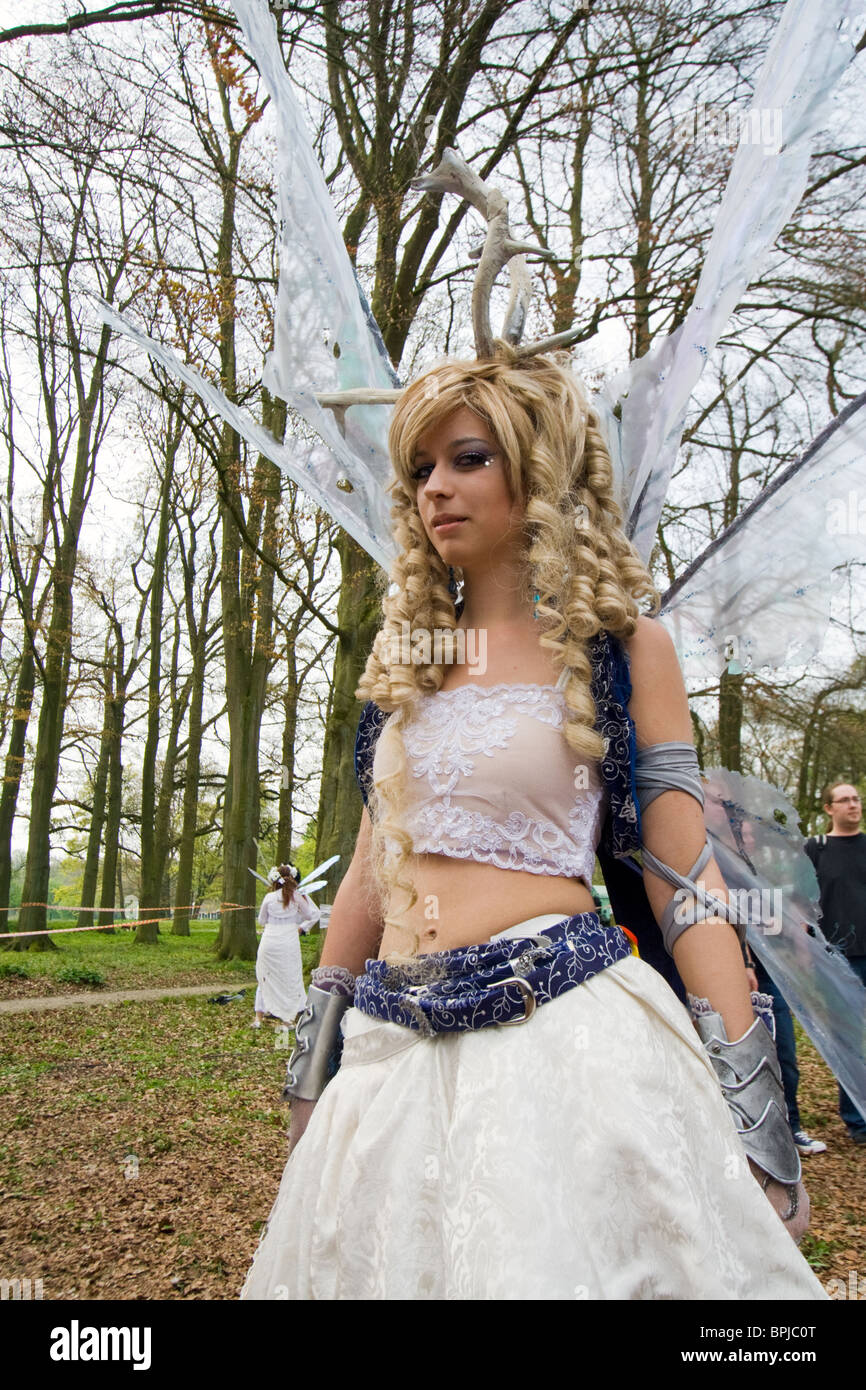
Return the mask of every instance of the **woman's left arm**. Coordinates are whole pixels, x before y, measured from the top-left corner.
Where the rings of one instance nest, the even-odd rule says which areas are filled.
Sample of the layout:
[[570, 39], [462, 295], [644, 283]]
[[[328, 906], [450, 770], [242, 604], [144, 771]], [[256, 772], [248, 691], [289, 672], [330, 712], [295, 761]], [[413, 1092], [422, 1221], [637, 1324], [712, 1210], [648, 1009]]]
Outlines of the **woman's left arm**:
[[[626, 645], [631, 667], [632, 693], [629, 710], [635, 725], [638, 748], [669, 741], [692, 743], [692, 729], [684, 683], [671, 639], [660, 623], [641, 617], [636, 632]], [[673, 944], [672, 953], [678, 971], [690, 995], [708, 999], [724, 1021], [728, 1039], [737, 1040], [752, 1026], [754, 1015], [741, 949], [735, 928], [720, 917], [711, 917], [684, 930]], [[702, 808], [696, 799], [685, 791], [669, 790], [656, 797], [642, 814], [642, 841], [652, 855], [686, 876], [705, 845], [706, 832]], [[657, 920], [674, 895], [673, 887], [647, 868], [643, 873], [646, 892]], [[713, 857], [700, 873], [700, 882], [707, 892], [727, 901], [727, 886]]]
[[[689, 925], [673, 942], [672, 953], [678, 972], [690, 995], [709, 1000], [712, 1009], [721, 1015], [728, 1041], [738, 1043], [756, 1022], [745, 967], [736, 928], [719, 916]], [[635, 724], [638, 749], [665, 742], [693, 743], [685, 686], [671, 639], [659, 623], [641, 617], [634, 637], [627, 643], [633, 690], [629, 708]], [[688, 792], [672, 789], [657, 796], [642, 813], [642, 841], [652, 856], [687, 877], [707, 840], [702, 807]], [[785, 1166], [793, 1163], [791, 1179], [780, 1182], [770, 1178], [764, 1153], [757, 1167], [752, 1158], [753, 1148], [746, 1144], [751, 1169], [794, 1240], [799, 1242], [808, 1227], [809, 1203], [805, 1188], [792, 1174], [801, 1168], [785, 1116], [780, 1086], [780, 1112], [770, 1145], [775, 1163], [781, 1158]], [[646, 866], [643, 881], [656, 919], [660, 919], [676, 890]], [[699, 875], [704, 891], [727, 903], [727, 890], [715, 860], [711, 857]]]
[[299, 892], [298, 897], [298, 904], [301, 920], [305, 928], [310, 927], [320, 920], [321, 914], [320, 908], [303, 892]]

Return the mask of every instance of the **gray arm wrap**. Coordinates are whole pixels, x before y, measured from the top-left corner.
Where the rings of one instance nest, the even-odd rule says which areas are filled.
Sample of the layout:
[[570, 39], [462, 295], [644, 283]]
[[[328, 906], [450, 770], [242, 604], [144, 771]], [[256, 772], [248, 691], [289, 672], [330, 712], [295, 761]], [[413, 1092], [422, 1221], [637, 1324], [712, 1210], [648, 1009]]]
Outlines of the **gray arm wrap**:
[[318, 1100], [328, 1083], [336, 1073], [342, 1048], [340, 1027], [343, 1015], [353, 1002], [351, 993], [345, 993], [311, 984], [307, 997], [307, 1003], [296, 1024], [296, 1046], [289, 1060], [286, 1081], [282, 1094], [284, 1099]]
[[672, 741], [653, 745], [636, 751], [636, 785], [641, 813], [660, 795], [667, 790], [681, 790], [693, 796], [703, 808], [705, 799], [697, 759], [697, 753], [693, 745], [683, 742]]
[[[700, 854], [685, 876], [665, 864], [644, 847], [642, 854], [644, 866], [678, 890], [663, 911], [659, 924], [667, 951], [672, 954], [673, 945], [688, 927], [717, 915], [735, 926], [741, 942], [745, 939], [746, 924], [726, 901], [707, 892], [696, 880], [712, 856], [712, 847], [708, 837]], [[681, 790], [694, 797], [703, 808], [704, 799], [695, 747], [685, 742], [673, 741], [649, 746], [637, 752], [635, 782], [641, 813], [659, 796], [669, 790]]]

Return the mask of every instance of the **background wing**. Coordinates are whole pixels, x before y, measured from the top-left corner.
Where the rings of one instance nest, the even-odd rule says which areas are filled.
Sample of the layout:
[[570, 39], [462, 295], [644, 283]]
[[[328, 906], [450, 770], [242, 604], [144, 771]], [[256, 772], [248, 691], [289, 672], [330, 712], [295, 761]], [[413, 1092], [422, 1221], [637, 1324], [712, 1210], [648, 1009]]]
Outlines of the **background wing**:
[[787, 468], [699, 556], [662, 598], [661, 614], [676, 643], [685, 674], [717, 677], [725, 667], [728, 642], [743, 666], [781, 665], [793, 655], [805, 663], [820, 651], [829, 624], [831, 595], [845, 565], [863, 560], [866, 531], [866, 500], [861, 511], [860, 499], [866, 499], [866, 396], [864, 392], [833, 420], [799, 459]]
[[866, 990], [841, 953], [828, 944], [818, 926], [813, 937], [804, 930], [804, 923], [815, 924], [819, 918], [817, 877], [797, 829], [797, 810], [781, 793], [757, 779], [714, 767], [705, 773], [705, 817], [715, 856], [729, 889], [750, 894], [752, 904], [759, 908], [760, 925], [748, 927], [749, 945], [765, 966], [821, 1055], [865, 1115], [866, 1111], [866, 1067], [864, 1029]]
[[333, 865], [339, 861], [340, 855], [333, 855], [318, 865], [299, 883], [298, 887], [309, 893], [317, 890], [326, 884], [326, 879], [317, 880], [319, 875], [326, 873]]
[[[825, 118], [831, 91], [854, 55], [860, 0], [789, 0], [763, 62], [750, 109], [762, 113], [779, 113], [782, 145], [775, 151], [757, 143], [741, 143], [735, 156], [691, 308], [682, 326], [611, 382], [604, 391], [606, 424], [620, 486], [627, 531], [644, 560], [649, 558], [680, 443], [689, 399], [709, 356], [760, 263], [795, 210], [805, 188], [812, 143]], [[619, 419], [612, 413], [617, 400]]]

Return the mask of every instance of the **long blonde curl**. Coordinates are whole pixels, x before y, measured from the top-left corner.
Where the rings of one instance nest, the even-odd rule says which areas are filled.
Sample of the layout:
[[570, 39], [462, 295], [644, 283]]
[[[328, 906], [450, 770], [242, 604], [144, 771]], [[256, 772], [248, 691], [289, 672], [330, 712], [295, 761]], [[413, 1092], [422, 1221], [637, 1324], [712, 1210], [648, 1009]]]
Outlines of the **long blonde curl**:
[[[440, 690], [452, 652], [445, 637], [441, 662], [409, 664], [393, 660], [404, 631], [453, 634], [457, 622], [447, 568], [426, 534], [417, 506], [414, 456], [419, 438], [464, 407], [481, 417], [501, 451], [511, 497], [525, 505], [527, 598], [535, 594], [540, 644], [550, 652], [555, 669], [567, 668], [565, 737], [576, 754], [597, 759], [602, 751], [591, 690], [591, 666], [587, 644], [602, 628], [623, 640], [633, 635], [643, 599], [653, 612], [659, 600], [645, 565], [623, 532], [610, 457], [587, 392], [578, 378], [554, 361], [541, 356], [521, 359], [502, 342], [494, 359], [476, 361], [446, 361], [425, 372], [399, 397], [390, 426], [389, 445], [395, 476], [390, 485], [393, 528], [398, 551], [383, 604], [384, 619], [355, 695], [392, 714], [380, 738], [388, 740], [388, 772], [377, 772], [369, 802], [373, 826], [373, 862], [385, 924], [406, 931], [399, 918], [417, 901], [417, 892], [405, 872], [414, 850], [404, 817], [407, 770], [403, 731], [418, 698]], [[408, 954], [418, 950], [417, 935]], [[400, 894], [408, 900], [397, 910]]]

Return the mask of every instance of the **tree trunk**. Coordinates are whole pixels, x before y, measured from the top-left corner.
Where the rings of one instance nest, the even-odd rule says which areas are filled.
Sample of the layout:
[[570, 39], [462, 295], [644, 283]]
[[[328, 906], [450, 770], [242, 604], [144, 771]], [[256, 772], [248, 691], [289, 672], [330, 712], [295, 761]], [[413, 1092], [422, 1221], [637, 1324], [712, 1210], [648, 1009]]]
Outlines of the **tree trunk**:
[[202, 612], [194, 658], [188, 729], [188, 740], [184, 784], [182, 824], [176, 885], [175, 910], [172, 925], [172, 935], [190, 936], [190, 913], [197, 820], [202, 731], [202, 719], [207, 639], [206, 610]]
[[720, 761], [723, 766], [738, 773], [742, 773], [741, 731], [743, 711], [743, 692], [744, 674], [731, 674], [725, 671], [721, 678], [719, 700], [719, 743]]
[[297, 663], [293, 637], [294, 633], [289, 633], [287, 641], [285, 687], [283, 698], [284, 720], [282, 743], [282, 759], [277, 836], [277, 863], [282, 862], [290, 856], [292, 840], [293, 818], [292, 808], [295, 779], [294, 769], [298, 690], [297, 681]]
[[338, 871], [318, 895], [319, 902], [333, 902], [339, 883], [353, 856], [360, 820], [362, 805], [354, 774], [354, 742], [360, 707], [354, 694], [381, 619], [381, 602], [376, 585], [377, 565], [346, 532], [341, 532], [336, 544], [342, 565], [342, 580], [338, 609], [339, 635], [335, 660], [331, 704], [325, 736], [322, 779], [317, 820], [316, 860], [320, 862], [334, 854], [340, 854]]
[[160, 731], [162, 680], [161, 662], [162, 650], [163, 611], [170, 513], [169, 504], [173, 474], [173, 460], [179, 438], [179, 426], [173, 433], [169, 427], [164, 473], [160, 497], [160, 516], [153, 565], [150, 599], [150, 648], [147, 729], [142, 764], [141, 807], [141, 906], [147, 916], [161, 916], [156, 910], [160, 903], [164, 860], [158, 834], [156, 802], [156, 770]]
[[[53, 801], [57, 783], [68, 679], [73, 604], [71, 582], [77, 544], [74, 548], [63, 546], [54, 577], [54, 597], [47, 639], [30, 812], [28, 846], [18, 930], [25, 934], [15, 945], [20, 949], [57, 949], [44, 934], [47, 930], [47, 902], [50, 878], [50, 836]], [[28, 936], [31, 932], [43, 935]]]
[[[80, 533], [95, 468], [94, 437], [96, 406], [100, 402], [111, 334], [107, 326], [101, 333], [86, 397], [79, 383], [79, 409], [74, 471], [51, 578], [52, 608], [46, 640], [26, 865], [19, 922], [21, 931], [46, 933], [46, 906], [50, 875], [50, 846], [51, 814], [59, 771], [59, 760], [66, 704], [72, 636], [73, 600], [72, 587], [77, 565]], [[64, 311], [70, 337], [69, 350], [81, 360], [81, 343], [73, 340], [70, 285], [64, 284]], [[44, 936], [20, 943], [39, 949], [57, 949]]]
[[[260, 803], [258, 747], [269, 673], [273, 663], [273, 568], [261, 563], [256, 570], [249, 552], [244, 552], [234, 518], [226, 505], [223, 510], [223, 540], [221, 582], [227, 704], [230, 738], [230, 753], [224, 812], [223, 896], [224, 905], [216, 951], [219, 958], [256, 959], [256, 881], [249, 870], [256, 868], [255, 840], [259, 839]], [[262, 530], [262, 546], [266, 551], [273, 545], [280, 494], [280, 470], [260, 455], [253, 480], [250, 516]], [[285, 405], [266, 400], [262, 422], [280, 437], [285, 427]], [[236, 448], [234, 432], [226, 428], [224, 442], [226, 452]], [[255, 633], [254, 640], [248, 607], [255, 605]]]
[[223, 881], [224, 906], [217, 946], [218, 958], [255, 959], [257, 942], [255, 908], [256, 882], [249, 870], [256, 867], [256, 853], [253, 841], [258, 839], [259, 825], [258, 745], [261, 713], [248, 691], [241, 692], [238, 688], [244, 681], [244, 672], [235, 665], [233, 673], [227, 674], [227, 688], [235, 684], [235, 690], [229, 697], [230, 714], [231, 748], [227, 784], [224, 824]]
[[26, 754], [26, 737], [32, 703], [35, 672], [35, 661], [29, 641], [24, 643], [17, 678], [12, 728], [5, 758], [3, 786], [0, 792], [0, 931], [8, 931], [12, 855], [11, 839], [22, 772]]
[[92, 786], [91, 801], [92, 806], [87, 848], [81, 894], [81, 911], [76, 925], [81, 928], [94, 925], [94, 907], [98, 879], [102, 833], [105, 820], [105, 803], [110, 755], [110, 724], [109, 704], [113, 694], [113, 684], [110, 667], [111, 649], [109, 639], [106, 643], [105, 660], [105, 673], [106, 677], [103, 724], [98, 761]]
[[631, 258], [634, 297], [633, 358], [640, 358], [649, 351], [651, 344], [651, 327], [650, 323], [652, 302], [650, 274], [653, 230], [652, 205], [654, 188], [651, 155], [651, 136], [648, 106], [650, 96], [648, 66], [644, 57], [637, 60], [635, 80], [637, 90], [635, 148], [639, 179], [636, 203], [636, 248]]
[[108, 789], [100, 902], [99, 924], [114, 927], [115, 892], [119, 854], [120, 825], [122, 806], [122, 741], [125, 718], [126, 692], [123, 673], [124, 667], [124, 648], [118, 632], [114, 698], [108, 702], [107, 711], [110, 723], [110, 744]]
[[[171, 849], [171, 820], [180, 726], [185, 714], [189, 691], [188, 685], [183, 698], [173, 702], [167, 743], [164, 755], [158, 797], [156, 805], [154, 831], [152, 839], [152, 851], [154, 871], [159, 873], [159, 888], [154, 902], [157, 910], [148, 911], [148, 915], [160, 919], [170, 915], [170, 897], [166, 890], [168, 878], [167, 868]], [[172, 659], [176, 669], [178, 653], [176, 643]]]

